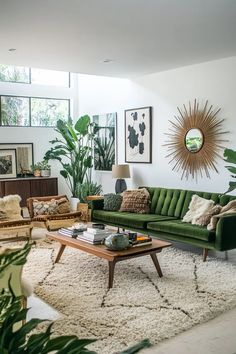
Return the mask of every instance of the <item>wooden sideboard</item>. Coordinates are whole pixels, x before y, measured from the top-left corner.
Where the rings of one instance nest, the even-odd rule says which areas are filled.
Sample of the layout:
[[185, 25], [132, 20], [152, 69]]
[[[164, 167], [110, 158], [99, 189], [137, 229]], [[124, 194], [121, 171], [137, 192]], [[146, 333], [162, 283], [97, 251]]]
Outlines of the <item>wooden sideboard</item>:
[[0, 179], [0, 198], [10, 194], [16, 194], [20, 195], [22, 199], [21, 206], [26, 206], [26, 201], [28, 197], [41, 196], [58, 195], [58, 183], [57, 178], [51, 177], [29, 177], [31, 178], [25, 177], [27, 178], [5, 179]]

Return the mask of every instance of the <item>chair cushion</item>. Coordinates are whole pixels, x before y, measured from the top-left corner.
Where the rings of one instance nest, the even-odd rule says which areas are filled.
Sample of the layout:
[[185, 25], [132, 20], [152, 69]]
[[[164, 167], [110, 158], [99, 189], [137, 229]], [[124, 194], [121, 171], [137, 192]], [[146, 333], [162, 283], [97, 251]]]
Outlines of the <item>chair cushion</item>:
[[120, 209], [121, 212], [128, 212], [142, 214], [149, 213], [150, 211], [150, 195], [146, 188], [140, 188], [142, 189], [131, 190], [127, 190], [123, 192], [123, 198], [122, 203]]
[[203, 226], [188, 224], [190, 223], [185, 223], [180, 220], [172, 220], [172, 221], [150, 222], [147, 225], [147, 229], [155, 231], [165, 232], [170, 234], [174, 234], [186, 237], [195, 238], [200, 240], [209, 241], [213, 241], [215, 238], [215, 232], [213, 231], [207, 230], [207, 228]]
[[59, 214], [63, 214], [70, 213], [71, 211], [70, 204], [67, 198], [66, 197], [62, 197], [64, 198], [61, 198], [57, 200], [56, 201], [57, 205], [58, 203], [58, 212]]
[[101, 222], [113, 224], [123, 226], [127, 228], [136, 228], [134, 229], [146, 228], [148, 222], [162, 220], [172, 220], [176, 218], [172, 217], [164, 216], [152, 214], [137, 214], [125, 212], [115, 212], [100, 210], [94, 210], [93, 213], [93, 220], [101, 221]]

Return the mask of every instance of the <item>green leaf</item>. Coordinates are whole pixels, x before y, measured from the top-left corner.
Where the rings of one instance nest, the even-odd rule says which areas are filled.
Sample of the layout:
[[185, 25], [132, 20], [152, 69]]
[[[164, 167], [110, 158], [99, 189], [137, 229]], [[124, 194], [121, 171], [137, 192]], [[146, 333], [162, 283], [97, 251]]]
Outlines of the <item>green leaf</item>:
[[225, 149], [224, 152], [224, 157], [225, 157], [224, 161], [231, 163], [236, 164], [236, 151], [235, 151], [231, 149]]
[[225, 166], [231, 173], [236, 174], [236, 167], [230, 166]]
[[228, 190], [223, 194], [226, 194], [230, 192], [231, 192], [236, 189], [236, 182], [232, 181], [230, 183], [229, 181], [229, 186]]
[[126, 350], [119, 353], [120, 354], [133, 354], [137, 353], [142, 349], [146, 348], [151, 347], [151, 343], [150, 343], [149, 339], [145, 339], [143, 340], [137, 344], [131, 347]]
[[68, 172], [65, 170], [60, 170], [60, 174], [66, 179], [68, 178]]
[[76, 122], [75, 126], [75, 130], [76, 130], [83, 136], [84, 136], [89, 133], [88, 132], [88, 131], [90, 123], [90, 117], [87, 115], [83, 115], [85, 116], [80, 117], [78, 121]]

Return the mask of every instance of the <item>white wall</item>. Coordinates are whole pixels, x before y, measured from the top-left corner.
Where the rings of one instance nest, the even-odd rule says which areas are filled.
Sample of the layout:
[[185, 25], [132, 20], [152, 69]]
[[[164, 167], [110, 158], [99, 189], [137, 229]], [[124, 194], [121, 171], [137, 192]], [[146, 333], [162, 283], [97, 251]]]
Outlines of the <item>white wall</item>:
[[[5, 95], [15, 95], [43, 97], [56, 98], [62, 98], [71, 99], [71, 117], [78, 117], [78, 88], [77, 75], [73, 74], [71, 76], [71, 87], [66, 88], [53, 86], [40, 85], [20, 84], [0, 82], [0, 94]], [[33, 142], [34, 152], [34, 162], [41, 161], [46, 151], [53, 145], [48, 142], [56, 137], [56, 133], [53, 128], [39, 127], [41, 128], [31, 127], [0, 127], [0, 143], [29, 143]], [[60, 168], [60, 164], [56, 161], [50, 161], [52, 168], [52, 176], [58, 177], [58, 183], [59, 193], [71, 195], [70, 194], [64, 180], [59, 174]]]
[[[131, 164], [132, 178], [128, 183], [128, 187], [135, 187], [141, 185], [170, 187], [217, 192], [224, 192], [227, 188], [230, 175], [224, 167], [225, 163], [222, 159], [218, 161], [219, 174], [210, 171], [211, 179], [204, 178], [197, 180], [181, 180], [181, 173], [173, 172], [168, 162], [166, 149], [163, 145], [166, 140], [165, 134], [170, 126], [168, 120], [172, 120], [177, 113], [177, 106], [181, 107], [196, 97], [201, 103], [207, 99], [214, 107], [222, 108], [219, 117], [225, 118], [223, 129], [231, 132], [226, 136], [229, 140], [226, 147], [236, 148], [235, 100], [236, 66], [236, 57], [224, 59], [185, 67], [174, 70], [148, 75], [131, 81], [127, 80], [86, 75], [79, 75], [79, 111], [80, 115], [87, 113], [91, 115], [112, 112], [118, 112], [118, 163], [124, 163], [124, 109], [153, 106], [153, 164]], [[103, 185], [104, 193], [114, 191], [114, 183], [109, 172], [96, 172], [96, 177]]]

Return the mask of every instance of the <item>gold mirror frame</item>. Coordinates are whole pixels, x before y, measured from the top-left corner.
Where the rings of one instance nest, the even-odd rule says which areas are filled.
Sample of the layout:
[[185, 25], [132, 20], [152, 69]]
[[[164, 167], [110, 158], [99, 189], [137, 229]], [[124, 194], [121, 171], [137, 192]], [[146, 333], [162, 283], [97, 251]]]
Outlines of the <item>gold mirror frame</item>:
[[[199, 173], [202, 178], [205, 175], [210, 178], [209, 170], [212, 169], [218, 173], [216, 166], [216, 162], [217, 158], [221, 158], [219, 151], [225, 148], [222, 144], [228, 140], [221, 139], [221, 135], [227, 133], [221, 130], [224, 119], [219, 119], [217, 116], [221, 109], [214, 110], [212, 104], [209, 108], [207, 99], [203, 108], [199, 108], [199, 103], [195, 98], [193, 105], [189, 102], [188, 110], [184, 104], [182, 110], [178, 107], [179, 116], [174, 116], [175, 121], [169, 121], [171, 124], [170, 133], [165, 134], [170, 138], [165, 145], [170, 153], [165, 157], [170, 158], [169, 164], [174, 164], [172, 171], [182, 171], [181, 179], [190, 177], [197, 179]], [[203, 136], [203, 143], [199, 151], [192, 152], [188, 150], [185, 143], [186, 135], [192, 129], [196, 129], [200, 130]]]

